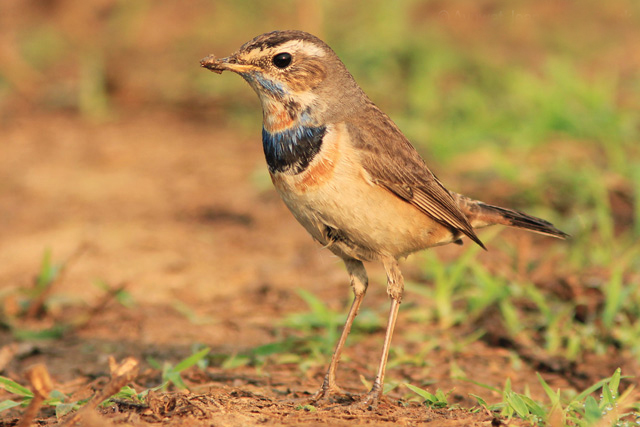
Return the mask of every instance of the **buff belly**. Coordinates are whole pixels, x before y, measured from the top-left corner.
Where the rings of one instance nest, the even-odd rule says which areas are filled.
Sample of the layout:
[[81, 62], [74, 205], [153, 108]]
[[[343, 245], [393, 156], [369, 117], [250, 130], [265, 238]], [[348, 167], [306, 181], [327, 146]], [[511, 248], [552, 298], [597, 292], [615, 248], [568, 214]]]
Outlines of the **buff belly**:
[[355, 150], [350, 146], [346, 129], [340, 125], [328, 127], [320, 151], [306, 169], [298, 174], [272, 173], [272, 181], [283, 200], [295, 217], [315, 239], [341, 257], [348, 257], [369, 261], [391, 256], [400, 257], [425, 248], [451, 242], [455, 238], [450, 229], [441, 225], [408, 203], [400, 199], [385, 189], [371, 182], [367, 172], [361, 167]]

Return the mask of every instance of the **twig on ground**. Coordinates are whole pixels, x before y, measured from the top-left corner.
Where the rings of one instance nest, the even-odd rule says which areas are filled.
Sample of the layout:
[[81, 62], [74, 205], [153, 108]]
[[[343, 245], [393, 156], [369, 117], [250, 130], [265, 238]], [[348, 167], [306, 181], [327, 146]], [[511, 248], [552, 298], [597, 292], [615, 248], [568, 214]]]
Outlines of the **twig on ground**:
[[44, 364], [39, 364], [32, 367], [27, 373], [27, 377], [31, 385], [34, 395], [31, 401], [17, 426], [18, 427], [29, 427], [35, 417], [43, 402], [48, 398], [49, 394], [53, 388], [50, 376]]
[[94, 395], [92, 399], [88, 402], [77, 412], [68, 417], [60, 426], [65, 427], [72, 426], [79, 422], [82, 418], [89, 414], [101, 403], [113, 395], [120, 391], [120, 389], [137, 377], [139, 368], [139, 362], [135, 359], [131, 357], [127, 358], [118, 365], [112, 357], [110, 357], [109, 362], [111, 374], [111, 379], [104, 387], [104, 388]]

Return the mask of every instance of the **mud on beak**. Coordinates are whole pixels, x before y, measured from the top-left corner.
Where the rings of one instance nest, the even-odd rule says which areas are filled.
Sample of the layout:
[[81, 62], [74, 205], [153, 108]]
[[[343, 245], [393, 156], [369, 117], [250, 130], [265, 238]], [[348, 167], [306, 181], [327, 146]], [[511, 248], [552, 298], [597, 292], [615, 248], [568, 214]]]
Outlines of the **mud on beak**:
[[206, 68], [215, 73], [220, 74], [226, 70], [234, 72], [240, 74], [248, 72], [256, 68], [252, 65], [238, 63], [236, 58], [234, 55], [224, 58], [217, 59], [214, 55], [209, 55], [201, 60], [200, 63], [201, 67]]

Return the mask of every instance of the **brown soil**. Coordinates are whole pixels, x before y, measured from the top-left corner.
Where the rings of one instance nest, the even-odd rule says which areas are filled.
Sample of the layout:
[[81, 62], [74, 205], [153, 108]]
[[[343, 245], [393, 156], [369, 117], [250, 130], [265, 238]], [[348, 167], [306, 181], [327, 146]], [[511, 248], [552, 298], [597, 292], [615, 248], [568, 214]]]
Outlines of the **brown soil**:
[[[64, 274], [51, 290], [48, 310], [20, 323], [19, 327], [34, 330], [62, 323], [74, 325], [58, 340], [15, 342], [7, 328], [0, 330], [0, 346], [11, 354], [0, 367], [3, 375], [26, 385], [25, 373], [33, 364], [44, 363], [52, 377], [54, 388], [81, 400], [104, 388], [109, 378], [108, 356], [137, 358], [142, 368], [131, 385], [138, 391], [161, 384], [161, 374], [146, 362], [148, 357], [175, 363], [192, 353], [193, 343], [208, 345], [221, 359], [294, 334], [279, 323], [288, 314], [308, 310], [295, 291], [304, 287], [336, 310], [346, 311], [351, 295], [342, 263], [314, 243], [288, 212], [272, 189], [261, 190], [252, 177], [264, 169], [258, 138], [223, 130], [220, 126], [163, 114], [125, 117], [108, 124], [94, 124], [66, 115], [17, 117], [5, 126], [0, 164], [0, 263], [5, 312], [17, 311], [17, 288], [31, 288], [45, 248], [51, 248], [55, 262], [70, 259]], [[436, 341], [422, 366], [400, 363], [389, 368], [388, 381], [450, 391], [449, 402], [461, 409], [431, 409], [406, 399], [411, 395], [403, 385], [391, 391], [376, 410], [355, 409], [344, 402], [323, 405], [313, 412], [301, 408], [320, 384], [329, 358], [306, 365], [273, 361], [230, 369], [215, 363], [203, 370], [192, 368], [182, 375], [191, 391], [154, 392], [140, 405], [122, 400], [85, 415], [83, 425], [97, 426], [112, 423], [132, 425], [336, 425], [499, 425], [493, 414], [476, 407], [469, 393], [479, 394], [491, 403], [501, 400], [499, 394], [451, 377], [452, 369], [461, 369], [476, 381], [502, 389], [506, 378], [511, 378], [513, 389], [522, 392], [527, 384], [535, 396], [544, 397], [534, 375], [539, 370], [552, 387], [586, 387], [624, 365], [629, 373], [638, 369], [633, 361], [596, 356], [575, 363], [545, 358], [534, 344], [510, 340], [489, 312], [479, 325], [441, 329], [432, 322], [414, 322], [401, 313], [393, 347], [410, 354], [424, 348], [409, 337], [418, 334]], [[338, 380], [345, 390], [356, 394], [366, 392], [360, 377], [371, 379], [377, 363], [383, 333], [381, 329], [348, 343]], [[383, 272], [379, 266], [369, 265], [372, 285], [364, 305], [384, 315], [386, 300]], [[137, 305], [125, 308], [92, 284], [98, 280], [131, 293]], [[519, 241], [534, 257], [548, 243], [545, 239], [508, 233], [503, 238]], [[16, 425], [23, 408], [3, 412], [0, 426]], [[480, 326], [489, 334], [463, 348], [454, 348]], [[36, 417], [40, 426], [57, 423], [53, 410], [45, 407]], [[500, 250], [479, 255], [489, 267], [502, 265]], [[414, 259], [403, 263], [408, 280], [420, 277]], [[443, 259], [453, 259], [467, 248], [438, 248]], [[408, 293], [405, 304], [430, 304], [424, 298]], [[542, 284], [560, 281], [539, 279]], [[188, 306], [192, 316], [183, 313]]]

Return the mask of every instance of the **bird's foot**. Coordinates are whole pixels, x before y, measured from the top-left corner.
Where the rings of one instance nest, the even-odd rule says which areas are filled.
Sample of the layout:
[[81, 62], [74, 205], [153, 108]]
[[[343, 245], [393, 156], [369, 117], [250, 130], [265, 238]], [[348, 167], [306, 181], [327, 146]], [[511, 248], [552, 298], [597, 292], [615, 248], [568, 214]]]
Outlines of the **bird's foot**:
[[381, 390], [375, 387], [365, 395], [355, 401], [350, 406], [355, 409], [366, 410], [371, 410], [376, 408], [380, 402], [382, 395]]
[[316, 406], [322, 406], [326, 409], [341, 407], [349, 411], [354, 410], [359, 411], [376, 409], [382, 397], [380, 390], [373, 389], [365, 395], [358, 395], [343, 391], [337, 386], [334, 385], [330, 387], [323, 387], [310, 399], [309, 404]]
[[310, 404], [339, 404], [352, 403], [356, 400], [353, 395], [347, 392], [345, 392], [336, 385], [335, 384], [329, 385], [323, 384], [319, 391], [313, 395], [310, 400]]

